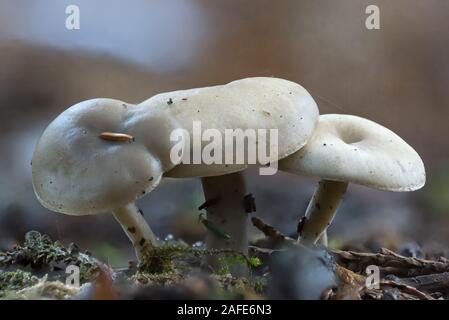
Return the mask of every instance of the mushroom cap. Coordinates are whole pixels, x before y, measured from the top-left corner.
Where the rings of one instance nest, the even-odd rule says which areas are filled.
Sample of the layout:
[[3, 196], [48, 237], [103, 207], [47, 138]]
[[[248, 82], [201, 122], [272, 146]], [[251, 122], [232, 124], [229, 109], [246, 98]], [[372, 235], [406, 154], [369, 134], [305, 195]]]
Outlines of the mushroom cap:
[[[173, 143], [168, 140], [171, 130], [178, 127], [178, 123], [159, 110], [143, 114], [139, 108], [121, 101], [109, 99], [93, 99], [76, 104], [59, 115], [45, 130], [36, 147], [32, 162], [32, 179], [35, 192], [42, 205], [51, 210], [72, 215], [96, 214], [109, 211], [134, 201], [157, 186], [161, 179], [163, 172], [174, 166], [167, 155]], [[131, 135], [136, 139], [129, 143], [121, 141], [109, 141], [99, 138], [102, 132], [113, 132]]]
[[360, 117], [349, 115], [328, 114], [320, 116], [318, 124], [312, 137], [304, 148], [279, 162], [280, 170], [301, 175], [317, 177], [322, 179], [355, 183], [377, 189], [397, 192], [417, 190], [424, 186], [426, 178], [424, 165], [420, 157], [414, 149], [392, 131], [372, 121]]
[[[256, 77], [239, 80], [223, 85], [194, 89], [177, 91], [159, 94], [145, 101], [141, 105], [153, 109], [167, 109], [189, 133], [193, 137], [193, 121], [201, 121], [201, 127], [203, 132], [208, 129], [217, 129], [224, 136], [225, 129], [277, 129], [279, 146], [277, 160], [286, 157], [304, 146], [306, 142], [311, 136], [318, 120], [319, 112], [316, 104], [311, 95], [299, 84], [283, 79], [267, 77]], [[164, 175], [171, 177], [199, 177], [220, 175], [243, 170], [248, 167], [246, 159], [244, 164], [180, 164]], [[210, 142], [202, 142], [202, 149]], [[191, 153], [193, 149], [193, 139], [191, 139]], [[255, 165], [266, 165], [266, 163], [258, 163]]]

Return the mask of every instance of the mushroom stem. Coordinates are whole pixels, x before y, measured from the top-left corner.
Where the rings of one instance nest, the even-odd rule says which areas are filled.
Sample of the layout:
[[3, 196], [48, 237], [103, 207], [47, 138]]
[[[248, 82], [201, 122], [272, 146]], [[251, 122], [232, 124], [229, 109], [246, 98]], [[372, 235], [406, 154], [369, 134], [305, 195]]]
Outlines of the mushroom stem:
[[319, 239], [318, 238], [318, 243], [322, 245], [323, 246], [327, 247], [328, 245], [328, 241], [327, 230], [325, 230], [321, 235]]
[[134, 202], [113, 211], [114, 218], [119, 222], [126, 234], [133, 244], [139, 262], [143, 259], [146, 253], [150, 252], [153, 248], [157, 246], [156, 240], [154, 234]]
[[321, 180], [306, 210], [306, 219], [305, 219], [298, 238], [298, 242], [309, 244], [315, 244], [319, 238], [324, 236], [327, 229], [331, 223], [347, 189], [348, 183], [328, 180]]
[[[206, 247], [210, 249], [229, 249], [241, 252], [246, 256], [248, 253], [248, 244], [247, 227], [248, 215], [245, 211], [244, 202], [244, 198], [246, 194], [246, 186], [242, 173], [238, 172], [225, 175], [202, 178], [202, 183], [204, 194], [206, 200], [214, 200], [212, 204], [206, 208], [208, 222], [229, 236], [228, 240], [217, 232], [208, 231], [206, 239]], [[232, 274], [236, 276], [242, 276], [246, 274], [247, 270], [247, 265], [234, 265], [229, 267]], [[214, 269], [223, 267], [223, 261], [214, 256], [208, 261]]]

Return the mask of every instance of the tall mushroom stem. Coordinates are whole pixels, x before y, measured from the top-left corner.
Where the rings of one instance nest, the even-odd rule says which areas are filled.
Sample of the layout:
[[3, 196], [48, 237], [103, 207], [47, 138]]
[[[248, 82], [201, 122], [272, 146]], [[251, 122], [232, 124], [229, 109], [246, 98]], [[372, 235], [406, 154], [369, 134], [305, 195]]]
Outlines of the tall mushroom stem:
[[[240, 252], [247, 256], [248, 252], [248, 242], [247, 227], [248, 215], [245, 211], [244, 203], [244, 199], [246, 192], [246, 186], [242, 173], [238, 172], [220, 176], [208, 177], [202, 178], [202, 183], [204, 194], [206, 201], [211, 203], [207, 208], [207, 221], [231, 237], [227, 240], [218, 233], [208, 232], [206, 239], [206, 247], [209, 249], [231, 249]], [[235, 265], [230, 267], [230, 272], [236, 276], [242, 276], [246, 274], [247, 269], [247, 265]], [[222, 266], [220, 259], [216, 257], [210, 257], [209, 262], [213, 268], [218, 268]]]
[[130, 203], [113, 211], [114, 218], [119, 222], [126, 234], [133, 244], [139, 263], [144, 258], [145, 254], [149, 252], [157, 246], [156, 240], [154, 234], [144, 218], [141, 212], [134, 203]]
[[328, 180], [321, 180], [307, 208], [304, 222], [301, 228], [299, 237], [298, 238], [298, 242], [309, 244], [315, 244], [319, 238], [325, 235], [326, 230], [331, 223], [347, 189], [348, 183]]

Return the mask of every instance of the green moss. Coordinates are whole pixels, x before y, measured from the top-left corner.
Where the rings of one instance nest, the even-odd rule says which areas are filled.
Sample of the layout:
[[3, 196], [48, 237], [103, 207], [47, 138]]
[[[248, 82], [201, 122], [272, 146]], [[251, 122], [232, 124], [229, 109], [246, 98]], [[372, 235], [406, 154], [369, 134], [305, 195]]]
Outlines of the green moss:
[[38, 282], [38, 278], [32, 275], [31, 273], [20, 270], [14, 270], [16, 271], [0, 272], [0, 296], [2, 296], [4, 292], [9, 291], [13, 291], [22, 289], [26, 287], [32, 286]]
[[155, 274], [151, 274], [142, 272], [138, 272], [137, 274], [132, 277], [133, 280], [146, 285], [152, 285], [156, 284], [161, 285], [175, 285], [177, 284], [185, 278], [179, 273], [175, 272], [168, 272]]
[[241, 278], [233, 277], [229, 275], [214, 275], [219, 284], [222, 291], [223, 298], [231, 299], [242, 298], [256, 298], [256, 295], [261, 295], [265, 294], [267, 285], [266, 279], [261, 277], [255, 277], [251, 279], [245, 278]]
[[8, 267], [13, 266], [20, 267], [31, 266], [32, 269], [47, 269], [51, 272], [56, 265], [75, 265], [80, 267], [80, 281], [85, 282], [91, 280], [98, 270], [97, 260], [85, 252], [81, 252], [79, 248], [74, 244], [70, 244], [68, 248], [64, 247], [59, 241], [54, 241], [47, 235], [41, 234], [36, 231], [30, 231], [25, 236], [25, 242], [21, 245], [16, 246], [13, 250], [5, 252], [0, 252], [0, 266]]
[[220, 286], [221, 295], [227, 296], [226, 291], [229, 291], [230, 297], [235, 297], [235, 294], [245, 294], [249, 292], [254, 294], [264, 292], [266, 283], [257, 278], [251, 280], [244, 278], [239, 278], [231, 277], [229, 273], [230, 267], [239, 264], [245, 264], [251, 267], [259, 267], [263, 262], [257, 257], [247, 257], [241, 253], [233, 250], [212, 250], [195, 248], [184, 244], [166, 244], [156, 248], [148, 255], [143, 260], [138, 267], [138, 271], [131, 279], [145, 285], [151, 285], [155, 284], [171, 286], [182, 283], [186, 278], [191, 270], [191, 265], [200, 265], [203, 257], [210, 256], [220, 256], [223, 267], [215, 273], [212, 277], [216, 279]]
[[176, 245], [167, 245], [169, 244], [156, 247], [143, 258], [138, 267], [138, 271], [143, 273], [150, 274], [154, 274], [171, 273], [175, 271], [175, 264], [174, 262], [177, 257], [188, 254], [190, 246]]
[[[9, 272], [0, 272], [0, 297], [5, 298], [25, 295], [21, 298], [26, 298], [30, 295], [37, 298], [44, 297], [54, 297], [53, 290], [64, 292], [56, 297], [74, 294], [61, 283], [51, 278], [53, 274], [57, 280], [61, 275], [61, 270], [70, 265], [76, 265], [80, 267], [80, 281], [83, 283], [94, 280], [99, 270], [99, 262], [88, 253], [80, 250], [76, 245], [72, 244], [67, 247], [45, 235], [32, 231], [26, 234], [24, 243], [7, 252], [0, 252], [0, 268], [3, 268]], [[192, 270], [197, 270], [204, 262], [204, 258], [208, 256], [219, 256], [225, 266], [232, 266], [236, 264], [246, 264], [251, 268], [260, 266], [262, 263], [258, 257], [248, 257], [239, 252], [232, 250], [212, 250], [192, 247], [182, 242], [170, 242], [157, 247], [143, 258], [131, 280], [146, 285], [183, 286], [185, 281], [193, 274]], [[217, 294], [221, 297], [233, 297], [248, 294], [253, 294], [262, 291], [263, 285], [254, 279], [236, 278], [231, 277], [226, 267], [211, 276], [218, 283], [210, 294]], [[48, 274], [49, 282], [46, 276], [40, 280], [31, 274]], [[24, 267], [29, 268], [30, 272], [20, 271]]]
[[221, 250], [211, 249], [202, 249], [196, 248], [183, 244], [166, 244], [155, 248], [143, 258], [142, 262], [138, 266], [138, 271], [150, 274], [165, 273], [173, 272], [177, 269], [176, 265], [177, 265], [176, 261], [194, 258], [198, 259], [207, 256], [219, 255], [225, 267], [232, 266], [236, 264], [246, 264], [251, 267], [259, 267], [262, 263], [259, 257], [248, 257], [238, 251], [225, 249]]

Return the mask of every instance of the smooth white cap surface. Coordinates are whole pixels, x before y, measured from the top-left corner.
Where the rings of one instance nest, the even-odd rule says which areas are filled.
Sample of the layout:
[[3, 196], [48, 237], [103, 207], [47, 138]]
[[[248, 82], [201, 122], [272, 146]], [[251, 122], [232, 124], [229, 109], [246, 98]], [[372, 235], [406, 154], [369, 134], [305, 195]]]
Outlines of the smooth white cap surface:
[[317, 177], [323, 179], [350, 182], [382, 190], [395, 191], [411, 191], [419, 189], [424, 186], [426, 178], [424, 165], [418, 153], [402, 139], [392, 131], [372, 121], [360, 117], [349, 115], [328, 114], [319, 116], [319, 122], [311, 139], [304, 148], [279, 162], [279, 169], [285, 171], [301, 175]]
[[[234, 81], [225, 85], [178, 91], [159, 94], [145, 101], [141, 105], [149, 109], [159, 109], [168, 110], [179, 123], [193, 136], [193, 121], [201, 121], [202, 130], [217, 129], [224, 136], [225, 129], [277, 129], [279, 145], [278, 152], [278, 159], [282, 159], [301, 148], [311, 136], [318, 120], [319, 113], [316, 103], [308, 92], [299, 84], [283, 79], [267, 77], [256, 77]], [[247, 164], [181, 164], [165, 174], [171, 177], [198, 177], [218, 175], [239, 171], [247, 168]], [[203, 142], [201, 148], [202, 149], [210, 142]], [[193, 151], [193, 144], [189, 150]], [[258, 163], [259, 166], [267, 163]]]
[[[167, 152], [173, 143], [168, 140], [171, 130], [178, 127], [178, 123], [159, 110], [142, 114], [137, 106], [110, 99], [93, 99], [76, 104], [61, 114], [48, 126], [37, 144], [32, 163], [32, 178], [35, 192], [42, 205], [51, 210], [73, 215], [93, 214], [111, 211], [115, 208], [128, 204], [150, 191], [160, 182], [163, 172], [173, 167]], [[131, 135], [135, 138], [134, 142], [109, 141], [99, 138], [102, 132], [113, 132]]]

